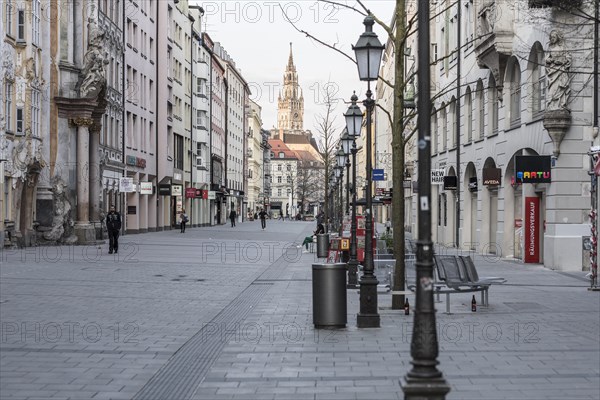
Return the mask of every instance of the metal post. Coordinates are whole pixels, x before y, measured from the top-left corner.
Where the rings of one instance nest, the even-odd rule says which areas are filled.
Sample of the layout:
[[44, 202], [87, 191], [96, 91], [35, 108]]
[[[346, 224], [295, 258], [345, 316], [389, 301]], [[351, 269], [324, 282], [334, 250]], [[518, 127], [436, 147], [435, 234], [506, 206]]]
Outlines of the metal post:
[[347, 288], [357, 288], [357, 272], [358, 268], [357, 251], [357, 240], [356, 233], [357, 229], [356, 216], [356, 156], [357, 152], [356, 141], [354, 138], [351, 151], [352, 157], [352, 199], [351, 231], [350, 250], [350, 258], [348, 264], [348, 281]]
[[365, 244], [363, 274], [360, 281], [360, 310], [357, 316], [357, 325], [359, 328], [380, 327], [380, 317], [378, 313], [378, 298], [377, 289], [378, 281], [374, 274], [373, 251], [372, 247], [373, 241], [372, 191], [372, 115], [375, 102], [372, 98], [372, 93], [370, 87], [370, 81], [368, 81], [367, 99], [363, 103], [366, 108], [366, 167], [367, 179], [365, 221]]
[[350, 195], [349, 176], [350, 175], [349, 170], [350, 164], [349, 155], [347, 155], [346, 158], [346, 165], [345, 163], [346, 169], [346, 198], [345, 215], [349, 215], [349, 199]]
[[450, 389], [442, 374], [437, 368], [438, 347], [433, 292], [433, 244], [431, 238], [431, 187], [430, 183], [431, 160], [430, 116], [431, 110], [430, 87], [430, 64], [429, 0], [419, 0], [417, 29], [419, 33], [418, 42], [418, 118], [417, 122], [418, 130], [418, 212], [417, 271], [416, 301], [411, 346], [412, 368], [405, 377], [402, 387], [406, 400], [428, 399], [443, 400]]

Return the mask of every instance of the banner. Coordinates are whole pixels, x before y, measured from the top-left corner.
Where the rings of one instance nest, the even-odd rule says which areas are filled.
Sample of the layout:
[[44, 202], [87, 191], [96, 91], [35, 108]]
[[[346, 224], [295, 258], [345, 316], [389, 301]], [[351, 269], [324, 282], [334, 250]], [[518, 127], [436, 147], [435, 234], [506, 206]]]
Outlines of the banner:
[[540, 210], [539, 197], [525, 197], [524, 222], [524, 262], [527, 263], [539, 263], [539, 242], [540, 238], [539, 225], [540, 218], [539, 214]]

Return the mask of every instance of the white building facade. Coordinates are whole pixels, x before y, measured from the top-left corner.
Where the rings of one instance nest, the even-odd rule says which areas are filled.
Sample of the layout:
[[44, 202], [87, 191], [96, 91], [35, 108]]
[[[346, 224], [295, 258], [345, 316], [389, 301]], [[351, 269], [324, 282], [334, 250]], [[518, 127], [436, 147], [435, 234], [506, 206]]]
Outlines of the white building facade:
[[435, 98], [432, 122], [432, 169], [443, 171], [445, 183], [433, 186], [433, 234], [436, 242], [499, 257], [514, 258], [560, 270], [581, 270], [586, 263], [582, 248], [584, 239], [590, 235], [589, 214], [590, 205], [589, 150], [597, 135], [597, 115], [594, 111], [594, 101], [599, 89], [593, 87], [593, 48], [598, 46], [598, 39], [593, 36], [593, 21], [580, 15], [594, 15], [593, 2], [580, 2], [571, 10], [556, 6], [551, 2], [522, 1], [513, 2], [495, 1], [450, 3], [445, 0], [437, 5], [441, 17], [432, 21], [432, 47], [439, 57], [431, 72]]

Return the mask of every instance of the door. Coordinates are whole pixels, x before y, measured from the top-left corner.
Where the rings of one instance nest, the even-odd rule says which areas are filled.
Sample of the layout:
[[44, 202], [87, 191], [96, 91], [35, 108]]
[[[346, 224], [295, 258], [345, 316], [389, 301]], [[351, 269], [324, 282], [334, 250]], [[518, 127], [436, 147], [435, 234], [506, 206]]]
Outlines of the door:
[[476, 250], [478, 239], [476, 230], [477, 224], [477, 196], [475, 192], [471, 194], [470, 216], [471, 220], [470, 227], [471, 234], [470, 239], [471, 237], [470, 244], [470, 250]]
[[490, 198], [489, 231], [489, 253], [494, 254], [499, 254], [499, 245], [497, 241], [498, 210], [498, 197], [496, 192], [490, 192]]

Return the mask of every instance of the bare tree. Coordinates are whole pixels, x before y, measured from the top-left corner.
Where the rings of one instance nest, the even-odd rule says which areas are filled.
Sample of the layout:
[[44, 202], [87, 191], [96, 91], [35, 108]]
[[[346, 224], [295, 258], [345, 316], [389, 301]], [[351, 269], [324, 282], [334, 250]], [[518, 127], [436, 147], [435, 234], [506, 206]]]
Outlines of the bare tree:
[[319, 143], [319, 153], [324, 166], [324, 177], [323, 181], [324, 193], [324, 211], [326, 218], [330, 218], [329, 201], [329, 178], [332, 173], [335, 160], [335, 151], [338, 141], [338, 137], [334, 136], [336, 132], [339, 133], [340, 129], [335, 126], [335, 115], [336, 109], [335, 88], [330, 85], [325, 85], [321, 91], [323, 102], [324, 112], [316, 117], [316, 127], [317, 131], [321, 136]]

